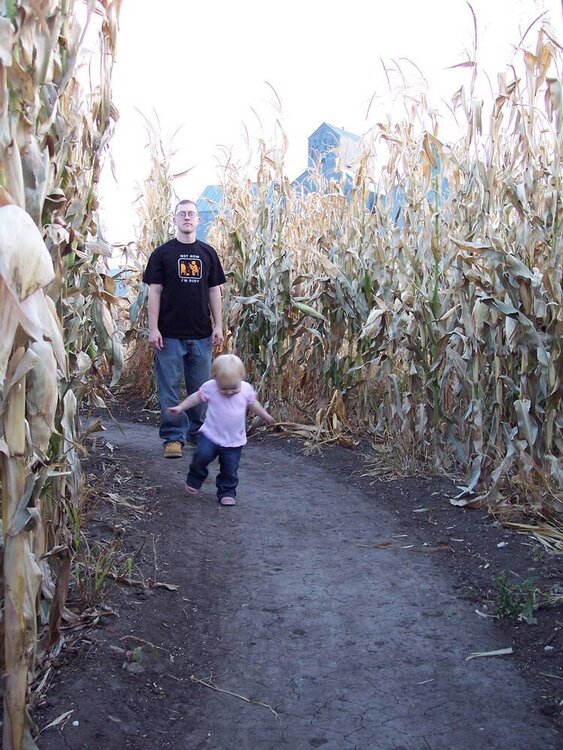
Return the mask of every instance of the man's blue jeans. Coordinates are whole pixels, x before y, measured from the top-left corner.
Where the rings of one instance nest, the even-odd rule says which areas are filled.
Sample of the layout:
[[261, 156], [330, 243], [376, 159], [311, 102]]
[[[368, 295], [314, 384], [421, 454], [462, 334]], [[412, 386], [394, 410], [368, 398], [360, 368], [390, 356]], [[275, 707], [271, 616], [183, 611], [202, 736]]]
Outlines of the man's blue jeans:
[[222, 447], [217, 445], [202, 433], [198, 435], [198, 443], [189, 467], [186, 484], [198, 490], [208, 475], [208, 466], [218, 455], [220, 470], [216, 478], [217, 496], [219, 500], [223, 497], [236, 497], [236, 488], [238, 484], [238, 469], [242, 451], [242, 447]]
[[206, 405], [200, 404], [177, 417], [172, 415], [167, 411], [168, 407], [177, 405], [182, 399], [180, 395], [180, 382], [184, 379], [187, 395], [196, 392], [202, 384], [211, 378], [211, 366], [212, 352], [211, 337], [203, 339], [185, 339], [163, 338], [163, 349], [155, 353], [155, 371], [161, 412], [159, 434], [164, 442], [177, 441], [184, 445], [187, 440], [195, 439], [205, 417]]

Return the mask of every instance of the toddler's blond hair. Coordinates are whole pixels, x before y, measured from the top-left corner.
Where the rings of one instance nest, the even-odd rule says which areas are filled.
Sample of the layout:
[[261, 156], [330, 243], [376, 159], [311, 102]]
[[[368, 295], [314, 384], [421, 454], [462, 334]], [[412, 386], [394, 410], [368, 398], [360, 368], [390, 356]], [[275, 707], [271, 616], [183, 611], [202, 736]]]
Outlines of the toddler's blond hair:
[[219, 380], [235, 377], [244, 380], [246, 373], [244, 365], [240, 358], [233, 354], [222, 354], [215, 358], [212, 364], [212, 377]]

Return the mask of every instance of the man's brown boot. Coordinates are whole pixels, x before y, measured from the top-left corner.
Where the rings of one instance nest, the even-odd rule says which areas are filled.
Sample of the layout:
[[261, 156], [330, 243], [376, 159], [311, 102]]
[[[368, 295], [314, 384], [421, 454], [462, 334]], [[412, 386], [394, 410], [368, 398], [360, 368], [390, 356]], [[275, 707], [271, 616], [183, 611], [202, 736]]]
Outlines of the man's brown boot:
[[177, 441], [169, 441], [164, 446], [164, 458], [182, 458], [182, 444]]

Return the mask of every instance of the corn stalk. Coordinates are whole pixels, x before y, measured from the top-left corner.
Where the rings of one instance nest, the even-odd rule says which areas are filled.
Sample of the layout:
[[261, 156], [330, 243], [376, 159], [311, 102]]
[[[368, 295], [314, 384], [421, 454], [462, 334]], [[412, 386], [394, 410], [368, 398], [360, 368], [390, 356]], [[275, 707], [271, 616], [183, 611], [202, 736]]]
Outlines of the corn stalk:
[[173, 180], [180, 175], [173, 174], [171, 166], [174, 154], [170, 147], [166, 147], [162, 139], [160, 125], [157, 118], [154, 122], [145, 118], [150, 165], [149, 172], [140, 189], [137, 205], [138, 224], [136, 232], [136, 242], [124, 249], [123, 259], [128, 291], [128, 299], [132, 302], [125, 316], [127, 364], [123, 385], [124, 389], [134, 391], [136, 395], [146, 398], [155, 393], [153, 371], [153, 353], [148, 344], [148, 287], [142, 283], [143, 272], [152, 250], [173, 237], [172, 217], [173, 201], [179, 200], [173, 188]]
[[[2, 488], [5, 677], [3, 747], [8, 750], [34, 747], [26, 705], [30, 685], [48, 653], [61, 646], [60, 620], [65, 604], [70, 566], [65, 502], [79, 508], [83, 482], [78, 453], [81, 438], [77, 407], [82, 401], [102, 402], [102, 376], [111, 365], [117, 378], [120, 365], [120, 346], [108, 307], [113, 302], [111, 291], [97, 260], [110, 251], [97, 234], [95, 187], [99, 177], [100, 161], [114, 119], [109, 82], [119, 0], [82, 3], [48, 0], [37, 2], [3, 2], [0, 20], [0, 275], [1, 338], [0, 351], [0, 396]], [[89, 81], [82, 66], [81, 48], [86, 32], [97, 24], [100, 69]]]
[[[349, 180], [331, 184], [315, 178], [320, 190], [303, 196], [292, 189], [284, 176], [283, 148], [264, 148], [256, 178], [226, 169], [224, 210], [212, 229], [211, 242], [221, 249], [229, 277], [228, 324], [234, 347], [253, 367], [265, 400], [283, 398], [287, 413], [304, 412], [331, 431], [337, 422], [368, 431], [379, 443], [398, 441], [414, 453], [433, 456], [435, 467], [450, 472], [465, 471], [458, 503], [502, 508], [525, 498], [525, 510], [537, 513], [557, 511], [563, 489], [562, 337], [563, 325], [561, 273], [563, 268], [561, 174], [562, 133], [561, 46], [542, 29], [534, 50], [524, 50], [520, 64], [499, 77], [493, 101], [484, 103], [462, 85], [450, 104], [463, 133], [458, 141], [449, 144], [439, 139], [436, 111], [427, 106], [424, 95], [405, 98], [405, 119], [380, 118]], [[329, 409], [335, 390], [341, 395], [343, 407]]]

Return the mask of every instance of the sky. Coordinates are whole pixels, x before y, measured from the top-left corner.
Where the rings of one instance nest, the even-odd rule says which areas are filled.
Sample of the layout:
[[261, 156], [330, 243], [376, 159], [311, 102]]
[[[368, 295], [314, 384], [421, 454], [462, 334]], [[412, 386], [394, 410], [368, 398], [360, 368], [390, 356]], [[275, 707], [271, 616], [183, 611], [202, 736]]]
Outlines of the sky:
[[[420, 69], [428, 84], [429, 96], [441, 111], [440, 99], [449, 100], [460, 85], [469, 83], [469, 68], [451, 68], [469, 59], [473, 45], [473, 19], [466, 0], [351, 0], [335, 4], [322, 0], [216, 0], [198, 3], [188, 0], [122, 0], [117, 51], [112, 78], [114, 103], [120, 114], [100, 183], [101, 221], [106, 240], [114, 244], [134, 241], [137, 218], [135, 203], [148, 172], [146, 119], [158, 125], [165, 148], [174, 153], [172, 171], [189, 173], [173, 183], [177, 197], [196, 199], [207, 185], [220, 182], [220, 167], [229, 151], [239, 162], [262, 135], [271, 138], [278, 117], [289, 142], [285, 170], [292, 180], [307, 167], [307, 138], [324, 121], [362, 136], [392, 108], [400, 76], [391, 74], [391, 91], [384, 70], [396, 65], [420, 87]], [[563, 42], [563, 0], [471, 0], [478, 27], [478, 64], [495, 79], [515, 55], [515, 48], [528, 25], [544, 11], [559, 41]]]

